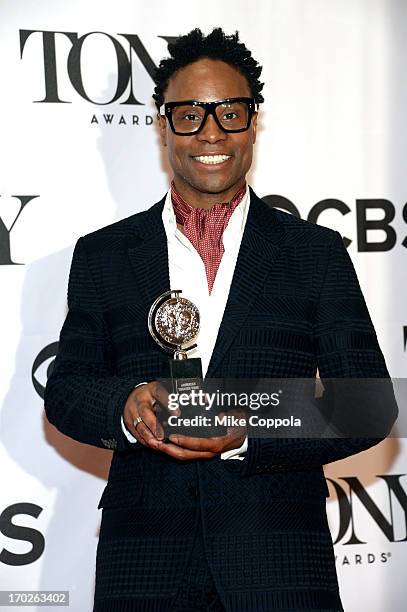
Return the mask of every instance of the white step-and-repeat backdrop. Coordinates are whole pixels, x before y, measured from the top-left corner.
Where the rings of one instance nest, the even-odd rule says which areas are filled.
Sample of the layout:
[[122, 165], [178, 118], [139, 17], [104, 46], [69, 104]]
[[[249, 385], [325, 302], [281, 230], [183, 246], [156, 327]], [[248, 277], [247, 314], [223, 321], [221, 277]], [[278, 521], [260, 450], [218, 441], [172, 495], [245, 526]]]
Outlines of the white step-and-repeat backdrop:
[[[168, 170], [160, 150], [152, 100], [152, 69], [167, 52], [167, 41], [199, 25], [205, 33], [220, 25], [230, 34], [236, 30], [263, 66], [265, 86], [255, 164], [249, 181], [259, 195], [271, 197], [275, 205], [340, 232], [346, 238], [392, 377], [405, 377], [407, 362], [407, 205], [407, 2], [401, 0], [259, 0], [154, 2], [71, 0], [1, 0], [0, 7], [0, 310], [1, 485], [0, 490], [0, 589], [69, 589], [72, 612], [91, 611], [94, 583], [94, 568], [100, 516], [97, 504], [105, 483], [112, 452], [80, 444], [63, 436], [47, 423], [43, 410], [43, 390], [66, 311], [67, 281], [74, 243], [84, 234], [149, 207], [163, 195], [169, 183]], [[325, 467], [331, 495], [327, 503], [342, 597], [346, 612], [400, 612], [406, 609], [405, 569], [407, 562], [407, 441], [392, 437], [365, 453]]]

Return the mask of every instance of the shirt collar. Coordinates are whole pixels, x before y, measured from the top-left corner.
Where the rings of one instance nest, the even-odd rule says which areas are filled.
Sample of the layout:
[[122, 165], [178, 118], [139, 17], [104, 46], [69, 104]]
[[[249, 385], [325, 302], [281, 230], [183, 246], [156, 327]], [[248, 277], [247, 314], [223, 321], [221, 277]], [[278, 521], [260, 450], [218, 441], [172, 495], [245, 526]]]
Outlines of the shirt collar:
[[[246, 191], [241, 201], [232, 214], [223, 235], [223, 243], [226, 252], [231, 244], [235, 242], [237, 238], [241, 239], [244, 229], [250, 204], [250, 194], [248, 184], [246, 184]], [[180, 235], [184, 236], [177, 227], [176, 220], [171, 197], [171, 187], [167, 192], [162, 213], [162, 219], [167, 238], [167, 240], [172, 240]]]

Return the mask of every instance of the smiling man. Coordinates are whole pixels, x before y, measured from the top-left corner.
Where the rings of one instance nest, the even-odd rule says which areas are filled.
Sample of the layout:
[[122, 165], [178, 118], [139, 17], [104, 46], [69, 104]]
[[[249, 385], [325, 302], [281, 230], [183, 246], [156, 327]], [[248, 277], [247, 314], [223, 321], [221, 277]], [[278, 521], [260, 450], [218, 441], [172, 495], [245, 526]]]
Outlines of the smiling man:
[[379, 438], [310, 439], [306, 438], [255, 438], [240, 417], [224, 436], [203, 437], [174, 434], [167, 440], [159, 412], [168, 409], [168, 396], [157, 380], [169, 376], [168, 355], [151, 338], [148, 327], [148, 310], [160, 294], [177, 288], [200, 309], [201, 323], [196, 346], [188, 355], [200, 357], [206, 378], [314, 378], [318, 369], [323, 380], [332, 377], [388, 377], [386, 366], [350, 259], [339, 234], [268, 207], [245, 182], [252, 161], [262, 86], [259, 66], [236, 34], [228, 37], [219, 27], [205, 37], [198, 28], [169, 45], [170, 57], [161, 61], [154, 80], [160, 138], [174, 175], [167, 194], [151, 208], [79, 239], [74, 250], [68, 290], [69, 311], [60, 335], [59, 350], [45, 393], [45, 408], [49, 421], [68, 436], [85, 443], [114, 450], [109, 479], [98, 507], [103, 508], [97, 556], [94, 612], [167, 611], [342, 611], [325, 503], [328, 492], [322, 465], [361, 451], [379, 442]]
[[[159, 115], [161, 139], [164, 146], [168, 147], [168, 156], [174, 175], [175, 188], [185, 201], [197, 208], [209, 209], [218, 202], [229, 202], [245, 182], [245, 177], [252, 163], [253, 151], [256, 136], [257, 116], [254, 105], [264, 99], [259, 94], [254, 98], [247, 78], [234, 67], [220, 60], [208, 59], [201, 59], [180, 69], [169, 80], [165, 93], [165, 103], [159, 92], [155, 96], [159, 105], [162, 101], [165, 109], [164, 113]], [[196, 105], [197, 101], [203, 102], [202, 106]]]

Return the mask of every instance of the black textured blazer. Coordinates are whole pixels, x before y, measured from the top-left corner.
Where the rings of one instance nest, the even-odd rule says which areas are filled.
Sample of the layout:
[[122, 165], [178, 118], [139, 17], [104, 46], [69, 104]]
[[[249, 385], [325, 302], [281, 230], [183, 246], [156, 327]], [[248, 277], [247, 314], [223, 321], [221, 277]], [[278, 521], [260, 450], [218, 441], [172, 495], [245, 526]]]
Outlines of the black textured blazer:
[[[199, 506], [207, 555], [217, 586], [231, 610], [266, 610], [286, 606], [293, 609], [341, 609], [332, 546], [325, 510], [326, 484], [321, 466], [365, 449], [380, 441], [376, 438], [320, 439], [250, 439], [244, 461], [214, 459], [182, 462], [138, 444], [130, 444], [121, 430], [121, 417], [127, 397], [137, 382], [169, 376], [168, 357], [148, 334], [147, 315], [154, 298], [170, 289], [166, 237], [162, 221], [164, 198], [148, 209], [80, 238], [74, 249], [68, 289], [68, 313], [60, 335], [58, 353], [44, 393], [47, 419], [63, 433], [83, 443], [114, 450], [108, 483], [98, 506], [117, 513], [116, 525], [121, 525], [119, 535], [101, 530], [98, 554], [96, 598], [122, 598], [125, 591], [128, 597], [151, 600], [152, 594], [173, 594], [182, 576]], [[318, 367], [321, 378], [389, 377], [350, 257], [338, 232], [313, 224], [267, 206], [250, 188], [250, 207], [226, 307], [207, 373], [209, 378], [313, 377]], [[126, 529], [123, 511], [136, 513], [132, 529]]]

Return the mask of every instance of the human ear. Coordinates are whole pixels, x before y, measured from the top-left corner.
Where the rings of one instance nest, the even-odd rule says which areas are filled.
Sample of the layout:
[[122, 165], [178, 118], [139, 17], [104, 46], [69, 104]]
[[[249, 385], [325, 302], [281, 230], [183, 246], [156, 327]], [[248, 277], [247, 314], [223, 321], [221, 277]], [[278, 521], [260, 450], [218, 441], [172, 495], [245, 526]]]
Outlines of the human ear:
[[166, 137], [166, 120], [165, 116], [161, 115], [162, 114], [157, 113], [157, 117], [159, 125], [159, 130], [160, 138], [162, 146], [167, 146]]
[[257, 124], [258, 112], [255, 112], [252, 117], [252, 133], [253, 137], [252, 140], [253, 144], [255, 143], [256, 139], [257, 128]]

